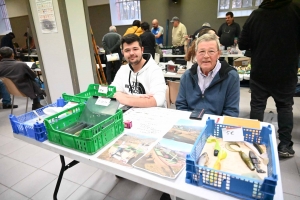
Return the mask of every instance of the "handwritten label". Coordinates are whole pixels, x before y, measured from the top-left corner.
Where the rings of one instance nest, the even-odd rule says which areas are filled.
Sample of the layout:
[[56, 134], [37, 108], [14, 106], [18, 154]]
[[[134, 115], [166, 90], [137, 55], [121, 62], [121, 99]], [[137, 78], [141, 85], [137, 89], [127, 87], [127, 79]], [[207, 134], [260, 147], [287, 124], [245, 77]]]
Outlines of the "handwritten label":
[[243, 130], [241, 127], [239, 128], [223, 128], [222, 131], [223, 141], [244, 141]]
[[98, 105], [104, 106], [108, 106], [110, 103], [111, 99], [109, 98], [107, 98], [99, 97], [96, 102], [95, 104]]
[[107, 94], [108, 90], [108, 87], [106, 86], [101, 86], [100, 84], [98, 91], [98, 92], [103, 94]]

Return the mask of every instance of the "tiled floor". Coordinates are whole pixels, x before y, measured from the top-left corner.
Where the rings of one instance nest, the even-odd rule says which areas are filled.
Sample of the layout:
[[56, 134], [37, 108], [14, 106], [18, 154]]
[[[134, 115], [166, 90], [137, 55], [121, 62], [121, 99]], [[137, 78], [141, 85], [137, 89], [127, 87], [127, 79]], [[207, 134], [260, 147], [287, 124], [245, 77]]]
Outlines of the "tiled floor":
[[[53, 199], [52, 196], [56, 183], [60, 165], [59, 155], [20, 141], [12, 136], [12, 132], [8, 117], [10, 110], [0, 110], [0, 200], [20, 200], [24, 199], [41, 200]], [[67, 170], [64, 175], [58, 195], [58, 199], [79, 200], [91, 199], [108, 200], [157, 200], [161, 197], [161, 192], [124, 179], [119, 180], [114, 175], [81, 163]], [[295, 157], [283, 160], [280, 160], [284, 198], [288, 200], [293, 200], [300, 199], [300, 127], [300, 98], [295, 98], [294, 113], [294, 127], [293, 134], [294, 148], [296, 152]], [[250, 94], [247, 88], [241, 88], [240, 115], [242, 117], [248, 118], [250, 108], [249, 104], [250, 98]], [[19, 104], [19, 108], [14, 110], [14, 115], [19, 115], [25, 112], [25, 99], [16, 99], [17, 104]], [[269, 99], [266, 111], [266, 113], [272, 111], [276, 113], [275, 105], [272, 99]], [[269, 121], [272, 119], [272, 123], [276, 126], [276, 114], [267, 114], [264, 118]], [[66, 159], [66, 163], [72, 160]]]

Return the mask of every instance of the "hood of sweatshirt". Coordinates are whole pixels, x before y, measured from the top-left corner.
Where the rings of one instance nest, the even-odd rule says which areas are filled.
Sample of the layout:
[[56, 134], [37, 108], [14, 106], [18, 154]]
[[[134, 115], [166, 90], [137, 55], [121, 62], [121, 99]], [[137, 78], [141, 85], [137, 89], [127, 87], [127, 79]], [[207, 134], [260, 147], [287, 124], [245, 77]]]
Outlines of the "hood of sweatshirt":
[[259, 8], [268, 9], [274, 9], [282, 7], [287, 5], [291, 3], [293, 1], [291, 0], [264, 0], [259, 7]]

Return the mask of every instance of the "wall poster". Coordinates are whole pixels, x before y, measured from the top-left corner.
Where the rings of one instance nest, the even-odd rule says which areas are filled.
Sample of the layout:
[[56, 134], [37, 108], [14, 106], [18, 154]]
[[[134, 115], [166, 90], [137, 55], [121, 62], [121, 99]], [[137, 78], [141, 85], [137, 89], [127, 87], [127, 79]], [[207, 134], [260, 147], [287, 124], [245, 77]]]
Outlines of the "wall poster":
[[36, 0], [36, 6], [37, 8], [39, 21], [41, 25], [42, 31], [42, 33], [52, 33], [57, 32], [56, 20], [55, 17], [52, 0]]

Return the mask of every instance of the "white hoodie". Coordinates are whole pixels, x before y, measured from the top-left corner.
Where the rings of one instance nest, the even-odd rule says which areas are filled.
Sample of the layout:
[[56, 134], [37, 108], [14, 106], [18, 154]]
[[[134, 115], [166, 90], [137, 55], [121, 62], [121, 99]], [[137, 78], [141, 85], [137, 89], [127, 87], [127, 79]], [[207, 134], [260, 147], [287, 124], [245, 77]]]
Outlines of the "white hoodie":
[[166, 85], [162, 71], [160, 67], [156, 63], [153, 59], [151, 55], [145, 55], [149, 57], [145, 60], [147, 61], [140, 71], [135, 74], [129, 64], [121, 66], [116, 75], [111, 85], [116, 87], [116, 90], [123, 93], [135, 95], [144, 94], [153, 94], [157, 104], [157, 106], [161, 107], [165, 107], [166, 95]]

